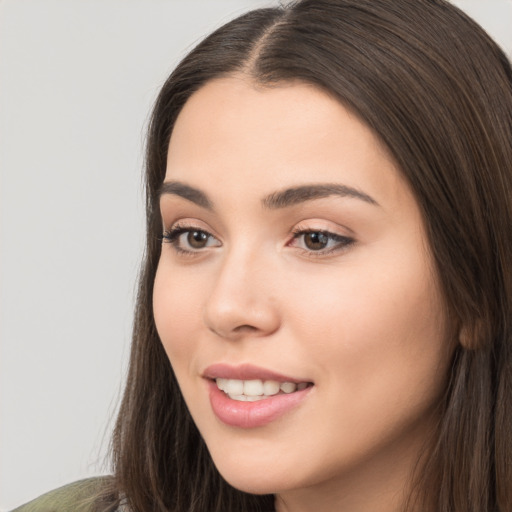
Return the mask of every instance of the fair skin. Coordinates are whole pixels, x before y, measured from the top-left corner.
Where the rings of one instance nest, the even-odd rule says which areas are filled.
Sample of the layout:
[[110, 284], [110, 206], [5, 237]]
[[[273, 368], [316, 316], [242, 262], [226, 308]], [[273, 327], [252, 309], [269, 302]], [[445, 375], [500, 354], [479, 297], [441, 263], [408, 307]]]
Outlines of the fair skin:
[[[281, 84], [272, 88], [256, 86], [244, 75], [212, 80], [191, 97], [180, 114], [171, 136], [165, 181], [172, 184], [161, 193], [161, 212], [166, 235], [156, 276], [153, 301], [156, 326], [191, 413], [222, 476], [235, 487], [251, 493], [274, 493], [278, 512], [389, 512], [399, 510], [410, 476], [434, 420], [433, 410], [443, 391], [451, 357], [444, 309], [417, 203], [386, 150], [370, 130], [336, 100], [314, 86], [297, 83]], [[278, 417], [261, 425], [232, 425], [217, 415], [208, 394], [211, 389], [224, 396], [205, 369], [217, 363], [236, 368], [247, 363], [308, 384], [304, 397]], [[320, 184], [329, 186], [289, 201], [271, 202], [268, 197], [284, 190]]]

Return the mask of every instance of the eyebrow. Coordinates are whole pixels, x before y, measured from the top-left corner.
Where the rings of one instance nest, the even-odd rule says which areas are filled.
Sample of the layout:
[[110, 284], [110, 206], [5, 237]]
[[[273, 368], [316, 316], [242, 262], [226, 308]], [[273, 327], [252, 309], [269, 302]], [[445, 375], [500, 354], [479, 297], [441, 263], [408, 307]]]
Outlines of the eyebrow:
[[180, 182], [174, 181], [169, 181], [162, 184], [158, 192], [158, 197], [160, 198], [166, 194], [176, 195], [192, 202], [208, 210], [213, 210], [213, 203], [204, 192], [196, 188]]
[[361, 200], [370, 204], [378, 206], [377, 201], [370, 196], [363, 192], [351, 187], [339, 184], [325, 183], [327, 184], [316, 184], [297, 186], [273, 193], [263, 199], [263, 205], [270, 209], [277, 209], [284, 208], [315, 199], [323, 198], [335, 195], [337, 196], [355, 198]]
[[[372, 205], [379, 206], [376, 200], [367, 194], [352, 187], [339, 184], [325, 183], [321, 184], [311, 184], [298, 186], [275, 192], [262, 199], [263, 206], [269, 209], [281, 209], [312, 200], [329, 197], [333, 195], [358, 199]], [[158, 192], [159, 197], [166, 194], [176, 195], [192, 202], [206, 209], [211, 210], [215, 209], [213, 203], [205, 193], [201, 190], [181, 182], [173, 181], [168, 181], [163, 183]]]

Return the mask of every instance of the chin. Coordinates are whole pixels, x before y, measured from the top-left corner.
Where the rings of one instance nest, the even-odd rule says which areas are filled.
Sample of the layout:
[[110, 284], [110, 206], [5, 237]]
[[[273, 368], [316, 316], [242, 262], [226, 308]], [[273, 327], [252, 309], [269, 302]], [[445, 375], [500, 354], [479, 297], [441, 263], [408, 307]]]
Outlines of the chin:
[[220, 458], [213, 456], [213, 461], [217, 469], [223, 478], [233, 487], [239, 490], [247, 493], [260, 495], [267, 494], [275, 494], [287, 489], [294, 488], [296, 483], [294, 481], [298, 475], [294, 475], [295, 478], [290, 479], [290, 470], [276, 463], [276, 456], [267, 460], [255, 459], [249, 456], [245, 457], [241, 456], [240, 450], [235, 453], [231, 453], [227, 458], [225, 451]]
[[234, 488], [246, 493], [258, 495], [273, 494], [279, 493], [293, 486], [289, 486], [267, 475], [254, 471], [253, 470], [251, 475], [246, 472], [223, 472], [219, 470], [223, 478]]

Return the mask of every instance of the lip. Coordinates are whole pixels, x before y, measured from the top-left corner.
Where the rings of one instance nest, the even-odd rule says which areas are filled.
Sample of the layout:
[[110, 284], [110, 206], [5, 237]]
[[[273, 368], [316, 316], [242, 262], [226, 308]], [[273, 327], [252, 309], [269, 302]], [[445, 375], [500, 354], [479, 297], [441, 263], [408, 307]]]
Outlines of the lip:
[[297, 384], [301, 382], [312, 382], [308, 379], [303, 379], [282, 375], [267, 369], [249, 364], [245, 364], [234, 366], [222, 363], [218, 363], [207, 367], [203, 373], [203, 377], [210, 379], [222, 378], [242, 380], [251, 380], [255, 379], [266, 380], [274, 380], [280, 382], [292, 382]]
[[214, 378], [221, 378], [248, 380], [256, 379], [267, 380], [275, 380], [279, 382], [292, 382], [297, 383], [310, 381], [282, 375], [266, 369], [246, 364], [234, 367], [224, 364], [216, 364], [208, 367], [202, 374], [207, 381], [210, 403], [215, 416], [226, 425], [247, 429], [261, 427], [274, 421], [302, 404], [312, 390], [313, 386], [291, 393], [274, 395], [258, 401], [248, 402], [234, 400], [218, 388]]

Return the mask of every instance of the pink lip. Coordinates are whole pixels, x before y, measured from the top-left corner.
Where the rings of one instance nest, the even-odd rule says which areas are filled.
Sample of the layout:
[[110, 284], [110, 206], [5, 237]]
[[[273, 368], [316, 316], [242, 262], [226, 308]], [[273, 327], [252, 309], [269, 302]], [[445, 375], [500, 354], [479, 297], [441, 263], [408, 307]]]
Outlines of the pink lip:
[[203, 373], [203, 377], [210, 379], [221, 378], [244, 380], [260, 379], [261, 380], [274, 380], [280, 382], [291, 382], [296, 383], [305, 382], [309, 382], [308, 380], [300, 379], [276, 373], [267, 369], [248, 364], [244, 364], [237, 366], [232, 366], [220, 363], [207, 367]]
[[275, 380], [279, 382], [306, 382], [295, 378], [284, 376], [268, 370], [250, 365], [243, 365], [235, 367], [223, 364], [217, 364], [207, 368], [203, 374], [207, 381], [210, 402], [213, 411], [219, 420], [230, 426], [242, 428], [254, 428], [263, 426], [275, 420], [301, 404], [308, 395], [313, 386], [292, 393], [275, 395], [255, 402], [248, 402], [233, 400], [225, 393], [219, 389], [213, 379], [220, 378], [247, 380], [255, 379], [268, 380]]

